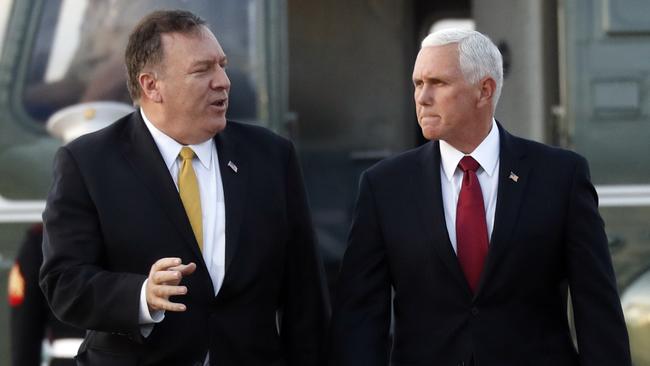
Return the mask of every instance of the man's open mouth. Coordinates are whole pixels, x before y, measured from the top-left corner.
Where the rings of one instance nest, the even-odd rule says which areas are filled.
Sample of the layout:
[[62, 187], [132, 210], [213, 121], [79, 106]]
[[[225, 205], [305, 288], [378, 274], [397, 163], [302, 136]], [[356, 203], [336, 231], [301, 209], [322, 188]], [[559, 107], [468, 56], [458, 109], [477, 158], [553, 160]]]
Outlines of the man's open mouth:
[[222, 108], [226, 106], [227, 104], [227, 98], [224, 98], [216, 100], [212, 103], [210, 103], [214, 106], [220, 107]]

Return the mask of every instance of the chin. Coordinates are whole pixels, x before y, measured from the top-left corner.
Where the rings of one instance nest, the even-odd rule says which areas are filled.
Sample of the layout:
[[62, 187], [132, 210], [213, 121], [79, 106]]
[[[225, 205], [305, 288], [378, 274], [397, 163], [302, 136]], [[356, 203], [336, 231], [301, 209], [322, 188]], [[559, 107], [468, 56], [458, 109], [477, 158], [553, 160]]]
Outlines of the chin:
[[210, 127], [212, 131], [215, 135], [220, 132], [224, 130], [227, 124], [226, 118], [222, 117], [210, 122]]
[[436, 133], [433, 129], [429, 128], [421, 128], [423, 137], [427, 140], [435, 140], [439, 139], [439, 134]]
[[226, 121], [224, 117], [222, 120], [218, 120], [212, 119], [208, 121], [204, 121], [196, 126], [194, 130], [194, 138], [196, 138], [196, 141], [202, 142], [212, 138], [225, 129], [226, 125]]

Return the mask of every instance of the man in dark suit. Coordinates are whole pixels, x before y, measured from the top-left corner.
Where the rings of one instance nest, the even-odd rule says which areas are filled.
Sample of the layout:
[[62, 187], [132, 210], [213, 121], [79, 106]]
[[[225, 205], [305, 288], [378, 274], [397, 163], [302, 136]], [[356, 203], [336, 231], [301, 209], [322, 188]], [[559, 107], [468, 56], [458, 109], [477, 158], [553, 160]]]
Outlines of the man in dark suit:
[[41, 286], [55, 314], [64, 321], [89, 330], [76, 358], [79, 365], [315, 365], [320, 359], [320, 345], [327, 314], [326, 297], [300, 170], [292, 143], [262, 128], [225, 120], [230, 84], [225, 72], [227, 60], [220, 44], [201, 19], [186, 11], [159, 11], [146, 16], [132, 32], [125, 55], [129, 91], [140, 109], [100, 131], [82, 137], [58, 150], [55, 161], [54, 179], [45, 210], [44, 263], [41, 272]]
[[[494, 366], [630, 365], [629, 346], [602, 221], [597, 210], [597, 196], [590, 181], [586, 160], [577, 154], [512, 136], [492, 118], [503, 82], [501, 53], [489, 39], [476, 31], [444, 30], [429, 35], [423, 42], [413, 70], [414, 93], [418, 122], [429, 143], [375, 165], [363, 174], [353, 223], [340, 274], [331, 327], [331, 364], [339, 366], [376, 365], [461, 365]], [[577, 350], [573, 347], [567, 317], [565, 285], [569, 285], [577, 335]], [[391, 309], [394, 313], [392, 351], [390, 335]]]

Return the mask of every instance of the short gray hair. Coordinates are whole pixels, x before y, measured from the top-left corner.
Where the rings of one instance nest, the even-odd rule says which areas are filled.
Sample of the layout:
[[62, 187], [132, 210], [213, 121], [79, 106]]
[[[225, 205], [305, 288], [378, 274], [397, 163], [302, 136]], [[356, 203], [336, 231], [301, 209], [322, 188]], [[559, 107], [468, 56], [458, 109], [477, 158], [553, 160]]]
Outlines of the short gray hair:
[[452, 28], [450, 29], [443, 29], [430, 34], [421, 42], [421, 48], [439, 46], [456, 43], [459, 51], [459, 64], [464, 77], [469, 82], [473, 84], [477, 83], [486, 76], [489, 76], [495, 80], [496, 84], [496, 88], [493, 98], [493, 106], [495, 109], [500, 96], [503, 83], [503, 63], [502, 56], [496, 45], [486, 36], [479, 32], [471, 30]]

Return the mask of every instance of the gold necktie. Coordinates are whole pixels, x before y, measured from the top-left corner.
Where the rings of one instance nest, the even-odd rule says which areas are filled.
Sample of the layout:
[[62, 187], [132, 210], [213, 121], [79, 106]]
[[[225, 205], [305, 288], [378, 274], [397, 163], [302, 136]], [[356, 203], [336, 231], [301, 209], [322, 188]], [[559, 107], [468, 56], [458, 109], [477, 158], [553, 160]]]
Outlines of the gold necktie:
[[183, 161], [179, 172], [178, 181], [179, 194], [196, 239], [201, 250], [203, 245], [202, 218], [202, 214], [198, 182], [192, 164], [195, 154], [191, 148], [186, 146], [181, 149], [179, 155]]

